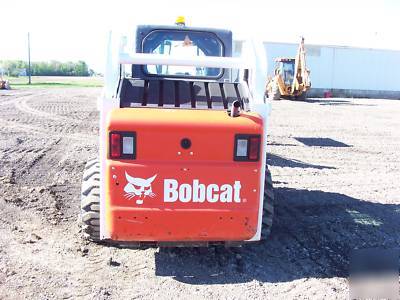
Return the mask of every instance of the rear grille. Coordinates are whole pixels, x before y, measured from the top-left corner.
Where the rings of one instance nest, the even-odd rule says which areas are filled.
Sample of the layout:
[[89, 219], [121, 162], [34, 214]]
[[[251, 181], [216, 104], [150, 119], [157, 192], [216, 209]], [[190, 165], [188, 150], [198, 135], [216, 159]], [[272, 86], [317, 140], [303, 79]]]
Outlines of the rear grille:
[[246, 83], [231, 83], [196, 81], [172, 80], [147, 80], [123, 78], [120, 84], [120, 90], [119, 94], [120, 102], [120, 107], [155, 107], [178, 108], [209, 109], [228, 109], [231, 103], [237, 100], [242, 101], [244, 107], [247, 111], [249, 100], [249, 90]]

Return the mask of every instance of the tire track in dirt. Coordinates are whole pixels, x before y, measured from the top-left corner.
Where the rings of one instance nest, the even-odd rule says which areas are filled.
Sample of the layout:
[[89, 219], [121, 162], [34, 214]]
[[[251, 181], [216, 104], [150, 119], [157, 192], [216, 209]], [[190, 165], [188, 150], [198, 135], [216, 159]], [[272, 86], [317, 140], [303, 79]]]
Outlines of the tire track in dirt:
[[[53, 157], [52, 152], [57, 153], [57, 149], [60, 148], [61, 137], [54, 140], [47, 141], [42, 147], [38, 148], [28, 149], [30, 141], [26, 141], [27, 147], [23, 144], [19, 145], [20, 149], [19, 151], [3, 151], [3, 159], [6, 161], [10, 171], [9, 181], [15, 184], [20, 184], [25, 185], [32, 181], [46, 183], [40, 178], [47, 178], [50, 176], [43, 176], [43, 174], [48, 174], [52, 172], [48, 165], [43, 165], [42, 161], [50, 160], [49, 158]], [[25, 179], [29, 177], [29, 180]]]
[[[28, 99], [33, 98], [38, 96], [36, 93], [36, 95], [33, 93], [22, 93], [16, 94], [10, 93], [8, 94], [0, 94], [0, 106], [6, 106], [15, 102], [15, 100], [21, 98]], [[12, 99], [8, 100], [6, 99], [10, 97]]]
[[20, 100], [17, 99], [14, 103], [15, 107], [19, 110], [26, 113], [39, 117], [55, 121], [62, 121], [72, 123], [81, 123], [81, 122], [75, 119], [65, 117], [39, 110], [35, 109], [28, 105], [28, 100], [24, 99]]
[[54, 138], [65, 138], [74, 140], [86, 143], [92, 143], [96, 136], [92, 135], [82, 134], [78, 133], [74, 133], [66, 134], [62, 132], [58, 133], [52, 130], [46, 130], [38, 126], [34, 126], [21, 123], [13, 121], [10, 121], [0, 118], [0, 122], [3, 126], [27, 133], [34, 133], [46, 137], [50, 136]]
[[27, 105], [31, 108], [36, 110], [40, 112], [44, 112], [53, 115], [55, 115], [69, 119], [73, 119], [77, 122], [81, 122], [84, 120], [88, 121], [88, 116], [93, 116], [93, 111], [92, 107], [87, 104], [89, 103], [82, 102], [77, 99], [71, 100], [69, 103], [49, 101], [44, 103], [40, 102], [36, 102], [30, 101]]
[[[58, 111], [60, 107], [65, 107], [67, 104], [61, 101], [60, 102], [54, 101], [54, 96], [46, 92], [40, 92], [36, 94], [28, 94], [28, 96], [18, 95], [12, 95], [14, 99], [0, 102], [0, 107], [4, 108], [0, 114], [0, 121], [3, 125], [3, 131], [5, 127], [26, 132], [33, 132], [41, 135], [50, 136], [56, 138], [62, 137], [82, 142], [93, 142], [97, 132], [97, 123], [92, 122], [88, 124], [88, 120], [85, 116], [92, 112], [80, 111], [79, 100], [74, 106], [73, 112], [79, 118], [70, 118], [65, 116], [61, 116], [56, 113], [43, 111], [34, 107], [28, 103], [35, 101], [40, 107], [44, 105], [51, 111]], [[67, 113], [71, 112], [71, 109], [60, 108]], [[93, 132], [93, 134], [87, 134], [79, 131]], [[50, 99], [49, 102], [43, 102], [43, 99]], [[87, 106], [85, 102], [80, 105]], [[13, 110], [11, 104], [13, 104]]]

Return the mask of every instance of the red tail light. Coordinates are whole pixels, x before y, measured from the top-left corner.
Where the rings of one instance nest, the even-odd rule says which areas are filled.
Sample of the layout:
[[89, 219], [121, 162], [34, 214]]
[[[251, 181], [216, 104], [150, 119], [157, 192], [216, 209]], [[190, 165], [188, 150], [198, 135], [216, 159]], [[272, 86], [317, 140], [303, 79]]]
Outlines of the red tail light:
[[249, 157], [248, 155], [249, 160], [257, 160], [259, 159], [260, 145], [260, 136], [253, 136], [255, 137], [250, 137], [249, 150]]
[[110, 136], [110, 154], [111, 158], [119, 158], [121, 155], [121, 134], [117, 133], [111, 133]]
[[116, 159], [136, 159], [136, 132], [110, 132], [109, 137], [109, 158]]
[[260, 153], [261, 135], [253, 135], [239, 134], [235, 136], [234, 153], [234, 161], [258, 161], [260, 157]]

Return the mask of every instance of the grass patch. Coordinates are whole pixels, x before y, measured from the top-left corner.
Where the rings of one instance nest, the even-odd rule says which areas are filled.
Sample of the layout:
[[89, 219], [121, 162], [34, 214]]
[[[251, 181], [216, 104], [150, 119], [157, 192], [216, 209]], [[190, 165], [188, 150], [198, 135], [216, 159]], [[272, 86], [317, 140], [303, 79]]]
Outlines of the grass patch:
[[28, 77], [6, 77], [9, 81], [12, 89], [29, 88], [55, 88], [78, 87], [103, 87], [103, 77], [79, 77], [57, 76], [32, 76], [30, 86], [28, 83]]

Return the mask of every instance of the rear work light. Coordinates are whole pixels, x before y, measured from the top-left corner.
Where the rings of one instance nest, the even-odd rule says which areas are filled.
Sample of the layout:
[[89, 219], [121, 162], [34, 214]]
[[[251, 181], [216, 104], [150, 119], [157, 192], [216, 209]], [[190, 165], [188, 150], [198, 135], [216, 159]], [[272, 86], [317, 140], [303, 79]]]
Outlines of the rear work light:
[[235, 136], [234, 153], [234, 161], [258, 161], [260, 157], [260, 153], [261, 137], [260, 135], [253, 135], [239, 134]]
[[136, 159], [136, 132], [109, 132], [109, 158], [116, 159]]

